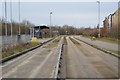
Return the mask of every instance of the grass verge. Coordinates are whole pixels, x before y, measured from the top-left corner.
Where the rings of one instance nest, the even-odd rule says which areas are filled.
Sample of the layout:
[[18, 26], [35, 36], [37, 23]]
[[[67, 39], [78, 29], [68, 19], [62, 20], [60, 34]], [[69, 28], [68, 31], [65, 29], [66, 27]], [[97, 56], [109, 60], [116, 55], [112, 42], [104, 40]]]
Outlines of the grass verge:
[[120, 44], [120, 41], [116, 39], [112, 38], [103, 37], [103, 38], [96, 39], [98, 40], [108, 42], [115, 44]]
[[[118, 40], [114, 38], [102, 37], [104, 38], [96, 38], [96, 39], [101, 41], [108, 42], [115, 44], [120, 44], [120, 40]], [[87, 38], [91, 38], [91, 36], [81, 36]]]
[[120, 54], [120, 51], [116, 50], [108, 50], [111, 51], [112, 53], [119, 54]]

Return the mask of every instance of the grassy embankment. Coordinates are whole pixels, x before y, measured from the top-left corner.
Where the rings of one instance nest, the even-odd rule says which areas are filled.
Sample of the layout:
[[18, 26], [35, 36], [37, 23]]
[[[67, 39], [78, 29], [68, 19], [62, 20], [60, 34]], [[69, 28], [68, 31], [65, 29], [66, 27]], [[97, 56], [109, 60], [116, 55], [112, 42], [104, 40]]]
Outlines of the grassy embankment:
[[4, 58], [12, 55], [16, 53], [21, 52], [27, 49], [29, 49], [36, 46], [42, 44], [38, 42], [30, 42], [28, 43], [20, 43], [20, 44], [13, 47], [9, 47], [6, 51], [6, 49], [2, 49], [2, 58]]

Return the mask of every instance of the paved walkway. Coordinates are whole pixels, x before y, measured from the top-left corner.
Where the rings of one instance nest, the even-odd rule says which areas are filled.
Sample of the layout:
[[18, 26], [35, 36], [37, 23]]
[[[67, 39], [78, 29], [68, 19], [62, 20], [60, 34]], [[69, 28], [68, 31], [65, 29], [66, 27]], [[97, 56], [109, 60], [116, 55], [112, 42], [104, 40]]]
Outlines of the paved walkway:
[[[89, 43], [93, 45], [95, 45], [102, 48], [112, 50], [119, 50], [118, 47], [118, 45], [116, 44], [111, 43], [107, 42], [100, 41], [98, 40], [92, 41], [91, 39], [82, 37], [80, 36], [74, 36], [77, 38], [84, 41]], [[120, 46], [120, 45], [119, 44], [119, 46]]]

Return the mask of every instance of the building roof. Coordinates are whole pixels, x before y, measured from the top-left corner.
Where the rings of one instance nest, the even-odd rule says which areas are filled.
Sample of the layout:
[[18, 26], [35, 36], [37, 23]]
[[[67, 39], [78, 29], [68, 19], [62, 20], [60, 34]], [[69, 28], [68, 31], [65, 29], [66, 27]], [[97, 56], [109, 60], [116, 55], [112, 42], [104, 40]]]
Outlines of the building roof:
[[44, 25], [40, 26], [34, 26], [34, 28], [46, 29], [49, 29], [49, 27]]

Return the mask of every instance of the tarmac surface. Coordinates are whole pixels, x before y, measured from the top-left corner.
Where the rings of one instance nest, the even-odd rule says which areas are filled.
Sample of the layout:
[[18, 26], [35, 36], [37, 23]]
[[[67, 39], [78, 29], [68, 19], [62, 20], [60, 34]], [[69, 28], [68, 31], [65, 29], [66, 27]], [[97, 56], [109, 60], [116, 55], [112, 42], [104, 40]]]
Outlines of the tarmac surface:
[[95, 45], [102, 48], [110, 50], [117, 50], [118, 52], [119, 48], [118, 50], [119, 47], [117, 46], [120, 46], [120, 45], [107, 42], [96, 40], [92, 41], [91, 39], [82, 37], [83, 36], [74, 36], [77, 38], [84, 41], [93, 45]]

